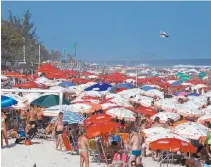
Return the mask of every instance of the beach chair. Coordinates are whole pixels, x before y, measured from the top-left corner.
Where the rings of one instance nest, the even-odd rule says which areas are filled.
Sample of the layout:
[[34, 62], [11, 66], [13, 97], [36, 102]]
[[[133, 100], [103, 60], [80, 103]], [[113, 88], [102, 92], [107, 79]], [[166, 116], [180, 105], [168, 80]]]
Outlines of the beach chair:
[[94, 139], [89, 139], [89, 146], [90, 156], [92, 156], [93, 162], [99, 162], [98, 156], [99, 158], [99, 156], [97, 148], [96, 143]]
[[72, 155], [79, 155], [78, 147], [73, 144], [70, 143], [67, 131], [63, 131], [65, 132], [62, 134], [63, 143], [67, 153], [70, 153]]

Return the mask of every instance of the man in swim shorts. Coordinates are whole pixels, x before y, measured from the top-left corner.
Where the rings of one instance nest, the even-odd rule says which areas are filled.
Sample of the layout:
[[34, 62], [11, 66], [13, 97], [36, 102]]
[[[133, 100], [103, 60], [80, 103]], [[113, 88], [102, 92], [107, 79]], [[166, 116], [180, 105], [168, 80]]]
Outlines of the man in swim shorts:
[[130, 138], [129, 143], [129, 144], [132, 148], [131, 157], [130, 155], [129, 163], [129, 167], [131, 167], [131, 163], [132, 161], [136, 161], [137, 166], [139, 164], [141, 164], [141, 160], [140, 160], [141, 158], [140, 157], [142, 152], [141, 151], [143, 142], [142, 139], [141, 135], [138, 133], [136, 128], [134, 126], [131, 130]]

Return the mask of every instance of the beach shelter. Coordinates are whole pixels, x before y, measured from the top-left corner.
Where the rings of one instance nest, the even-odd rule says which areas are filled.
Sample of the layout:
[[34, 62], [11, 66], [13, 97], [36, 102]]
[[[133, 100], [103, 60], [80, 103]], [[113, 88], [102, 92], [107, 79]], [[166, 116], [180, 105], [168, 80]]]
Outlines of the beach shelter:
[[84, 121], [84, 125], [87, 126], [93, 124], [103, 123], [110, 122], [112, 118], [112, 117], [106, 114], [96, 114], [94, 115], [93, 115], [89, 117], [85, 120]]
[[[34, 105], [40, 105], [38, 106], [46, 108], [49, 107], [59, 105], [59, 95], [49, 94], [51, 95], [48, 95], [42, 96], [35, 100], [30, 103]], [[70, 105], [69, 104], [71, 103], [63, 97], [62, 104]]]
[[99, 91], [106, 91], [110, 88], [112, 88], [112, 86], [106, 83], [98, 83], [85, 89], [85, 91], [90, 91], [94, 90]]
[[1, 109], [7, 108], [17, 104], [18, 102], [14, 99], [13, 98], [2, 95], [1, 96]]
[[174, 152], [179, 151], [184, 152], [195, 153], [197, 152], [197, 148], [196, 148], [189, 142], [176, 138], [162, 138], [157, 140], [156, 140], [152, 142], [149, 144], [151, 149], [154, 151], [157, 150], [172, 151]]

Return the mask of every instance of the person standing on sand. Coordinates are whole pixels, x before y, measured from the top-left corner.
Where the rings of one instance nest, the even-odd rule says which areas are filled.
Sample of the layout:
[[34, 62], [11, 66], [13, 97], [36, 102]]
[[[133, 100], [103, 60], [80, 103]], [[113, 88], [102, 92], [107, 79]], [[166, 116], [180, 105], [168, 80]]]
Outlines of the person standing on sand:
[[136, 128], [134, 126], [131, 130], [130, 138], [128, 144], [132, 147], [132, 151], [129, 159], [129, 167], [131, 167], [131, 163], [132, 161], [136, 161], [137, 166], [139, 164], [141, 164], [141, 158], [140, 158], [142, 151], [142, 145], [143, 143], [141, 135], [138, 133]]
[[5, 140], [5, 142], [8, 148], [8, 141], [7, 134], [6, 121], [5, 123], [6, 117], [2, 111], [1, 113], [1, 147], [3, 147], [3, 137]]
[[60, 151], [62, 151], [63, 140], [62, 137], [63, 132], [64, 128], [64, 124], [62, 120], [63, 118], [63, 114], [61, 111], [58, 116], [58, 118], [55, 123], [54, 130], [55, 134], [57, 137], [56, 146], [56, 150], [58, 150], [58, 146], [60, 145]]
[[32, 106], [31, 104], [29, 113], [27, 117], [28, 117], [27, 120], [29, 120], [27, 125], [26, 128], [26, 134], [32, 126], [32, 125], [36, 125], [37, 126], [36, 122], [37, 120], [37, 112], [33, 104]]
[[85, 167], [89, 167], [89, 157], [88, 152], [89, 144], [88, 139], [85, 134], [85, 132], [83, 132], [78, 139], [78, 145], [80, 157], [80, 167], [83, 167], [84, 161], [85, 163]]
[[43, 121], [43, 112], [41, 111], [41, 107], [39, 106], [37, 106], [37, 124], [39, 128], [43, 129], [44, 128]]

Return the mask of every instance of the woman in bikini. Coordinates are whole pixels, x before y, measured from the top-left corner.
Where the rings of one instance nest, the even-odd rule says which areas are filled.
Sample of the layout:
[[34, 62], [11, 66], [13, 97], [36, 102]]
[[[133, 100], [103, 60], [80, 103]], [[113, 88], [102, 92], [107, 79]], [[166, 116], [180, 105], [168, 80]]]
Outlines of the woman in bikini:
[[80, 167], [83, 167], [84, 161], [85, 163], [85, 167], [89, 167], [89, 157], [88, 152], [89, 144], [88, 139], [85, 134], [86, 133], [82, 133], [80, 137], [78, 139], [78, 143], [80, 158]]
[[61, 152], [62, 150], [63, 141], [62, 136], [64, 128], [64, 124], [62, 120], [63, 118], [63, 114], [61, 111], [58, 116], [58, 118], [56, 122], [55, 121], [54, 131], [57, 138], [56, 146], [56, 150], [58, 150], [58, 147], [59, 145], [60, 147], [59, 151], [60, 150]]
[[5, 123], [6, 117], [2, 111], [1, 113], [1, 147], [3, 147], [3, 137], [5, 140], [5, 142], [8, 148], [8, 141], [7, 134], [6, 121]]

